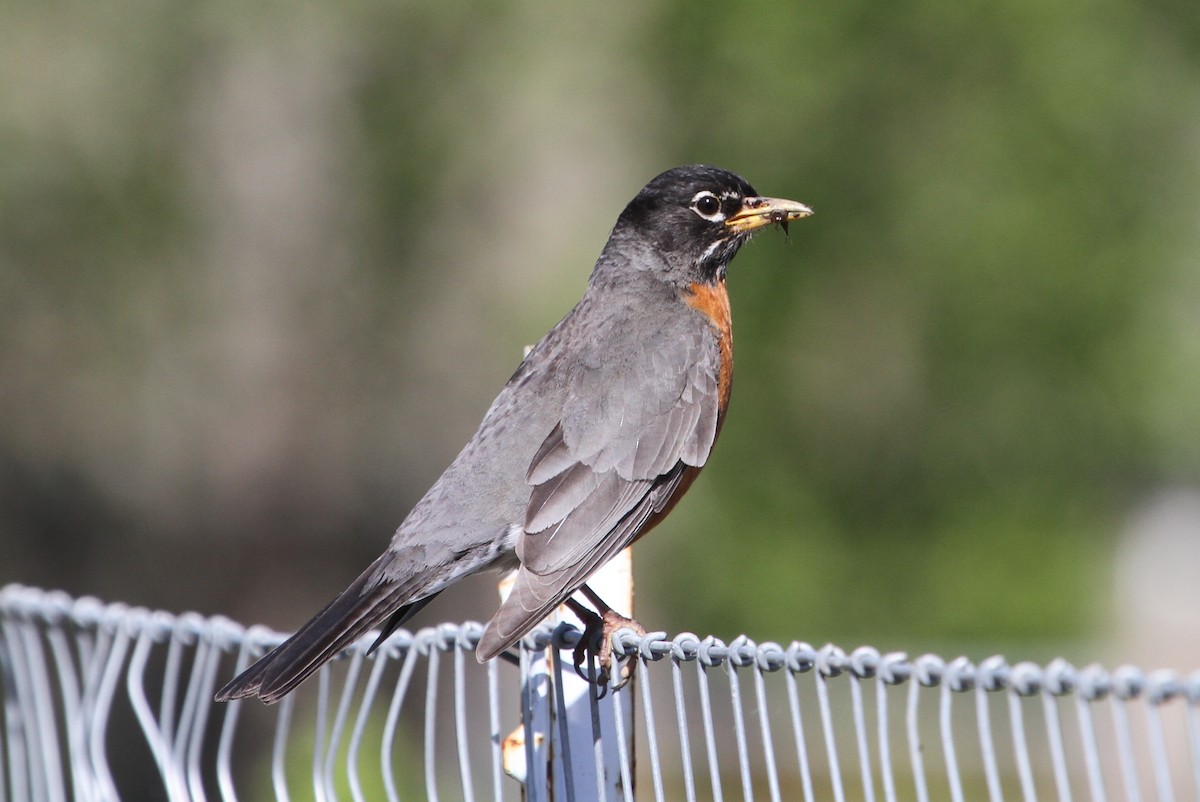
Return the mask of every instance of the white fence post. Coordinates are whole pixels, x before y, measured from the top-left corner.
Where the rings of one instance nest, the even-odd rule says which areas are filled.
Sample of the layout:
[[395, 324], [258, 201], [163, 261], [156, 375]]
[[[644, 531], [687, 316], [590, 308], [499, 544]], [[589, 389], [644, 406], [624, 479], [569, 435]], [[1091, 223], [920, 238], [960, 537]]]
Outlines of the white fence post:
[[[506, 773], [524, 784], [525, 800], [570, 800], [584, 802], [621, 798], [622, 791], [621, 765], [616, 741], [613, 696], [611, 692], [598, 702], [600, 740], [595, 741], [590, 683], [576, 674], [570, 651], [558, 653], [552, 644], [543, 653], [529, 654], [522, 690], [522, 723], [504, 740], [504, 766]], [[620, 613], [633, 616], [632, 550], [627, 548], [595, 574], [587, 584]], [[632, 682], [622, 690], [623, 731], [630, 734], [630, 753], [632, 749], [634, 696]], [[583, 624], [564, 606], [556, 615], [556, 619], [570, 621], [582, 629]], [[511, 575], [501, 582], [500, 595], [506, 596], [512, 584]], [[565, 722], [558, 720], [557, 715], [565, 715]], [[561, 689], [555, 686], [556, 679], [561, 681]], [[533, 723], [528, 729], [524, 724], [525, 720]]]

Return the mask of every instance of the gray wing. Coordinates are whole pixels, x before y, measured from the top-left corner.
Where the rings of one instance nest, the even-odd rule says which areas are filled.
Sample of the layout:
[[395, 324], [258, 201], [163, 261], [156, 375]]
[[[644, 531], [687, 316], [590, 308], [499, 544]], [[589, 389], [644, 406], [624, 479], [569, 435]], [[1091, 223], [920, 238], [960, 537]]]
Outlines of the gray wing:
[[533, 487], [517, 551], [521, 564], [513, 591], [486, 629], [477, 652], [479, 659], [487, 660], [510, 646], [576, 590], [596, 569], [635, 539], [679, 490], [686, 471], [704, 466], [715, 440], [721, 416], [718, 385], [720, 355], [714, 334], [705, 325], [645, 339], [669, 343], [651, 351], [640, 344], [605, 350], [628, 355], [624, 361], [582, 360], [572, 371], [562, 417], [533, 457], [526, 478]]

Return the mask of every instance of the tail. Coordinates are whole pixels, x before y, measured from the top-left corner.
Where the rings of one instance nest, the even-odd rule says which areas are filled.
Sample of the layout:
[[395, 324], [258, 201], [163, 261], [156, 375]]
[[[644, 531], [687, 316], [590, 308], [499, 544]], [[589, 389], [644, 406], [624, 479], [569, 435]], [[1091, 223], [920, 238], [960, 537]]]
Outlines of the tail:
[[375, 648], [397, 627], [432, 600], [437, 593], [409, 602], [413, 591], [412, 583], [380, 582], [377, 569], [381, 562], [391, 556], [385, 553], [343, 592], [283, 643], [265, 655], [221, 689], [215, 696], [216, 702], [256, 696], [267, 704], [275, 703], [369, 630], [385, 621], [384, 630], [371, 648]]
[[[539, 576], [525, 567], [520, 568], [514, 585], [508, 597], [485, 628], [476, 650], [477, 659], [481, 663], [493, 658], [512, 646], [569, 597], [583, 582], [573, 566], [567, 570]], [[584, 572], [582, 579], [588, 576]]]

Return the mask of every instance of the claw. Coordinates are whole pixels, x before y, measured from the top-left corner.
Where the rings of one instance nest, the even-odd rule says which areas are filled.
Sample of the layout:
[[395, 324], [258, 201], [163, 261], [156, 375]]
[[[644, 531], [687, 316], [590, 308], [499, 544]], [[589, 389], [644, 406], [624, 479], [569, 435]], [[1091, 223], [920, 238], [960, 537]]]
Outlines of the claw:
[[[585, 626], [579, 642], [573, 652], [574, 667], [578, 676], [599, 688], [598, 699], [603, 698], [610, 688], [618, 690], [626, 686], [633, 676], [637, 659], [636, 655], [630, 656], [623, 661], [618, 661], [618, 682], [610, 686], [613, 659], [612, 650], [612, 637], [620, 629], [629, 629], [644, 637], [647, 631], [639, 622], [616, 613], [585, 584], [579, 589], [596, 607], [598, 612], [593, 611], [573, 599], [568, 599], [566, 605], [578, 616]], [[598, 671], [594, 672], [590, 657], [593, 652], [597, 656]], [[588, 676], [584, 675], [580, 667], [586, 663], [588, 667]]]
[[[591, 639], [585, 629], [581, 636], [580, 640], [573, 652], [573, 663], [575, 672], [581, 679], [591, 682], [592, 678], [591, 676], [592, 672], [589, 657]], [[586, 663], [588, 667], [588, 671], [586, 675], [582, 669]]]
[[[618, 690], [625, 687], [632, 678], [636, 667], [636, 656], [627, 657], [624, 661], [617, 660], [618, 683], [610, 685], [613, 667], [612, 636], [621, 629], [630, 629], [642, 636], [646, 634], [645, 628], [635, 620], [620, 615], [605, 605], [598, 614], [577, 603], [569, 605], [585, 624], [584, 630], [573, 652], [573, 662], [576, 673], [580, 678], [591, 683], [599, 689], [598, 699], [605, 697], [609, 689]], [[591, 661], [592, 653], [597, 657], [596, 671]], [[588, 670], [586, 676], [582, 668], [586, 663]]]
[[[608, 668], [611, 657], [611, 646], [605, 635], [605, 622], [601, 616], [586, 610], [575, 610], [576, 614], [585, 620], [585, 628], [573, 652], [573, 662], [576, 675], [600, 690], [597, 699], [603, 699], [608, 690], [609, 673]], [[594, 654], [599, 658], [598, 671], [591, 658]]]

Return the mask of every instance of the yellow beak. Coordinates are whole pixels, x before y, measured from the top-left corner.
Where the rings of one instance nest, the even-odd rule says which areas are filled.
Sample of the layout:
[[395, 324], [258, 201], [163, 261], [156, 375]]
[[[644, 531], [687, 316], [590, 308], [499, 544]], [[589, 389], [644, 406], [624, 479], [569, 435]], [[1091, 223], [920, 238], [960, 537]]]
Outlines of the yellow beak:
[[725, 227], [737, 233], [750, 232], [770, 224], [779, 224], [786, 230], [787, 223], [793, 220], [804, 218], [813, 214], [812, 210], [805, 205], [792, 200], [764, 197], [749, 197], [744, 199], [741, 210], [725, 221]]

